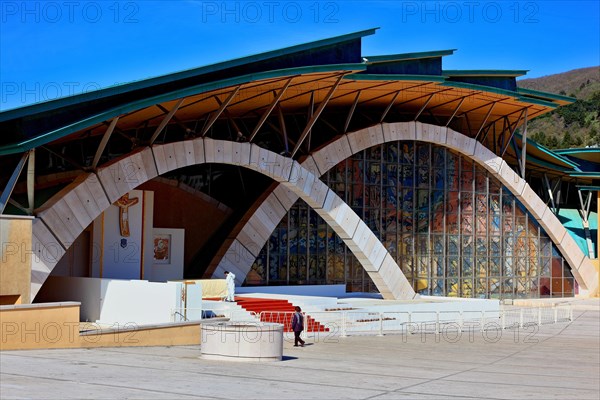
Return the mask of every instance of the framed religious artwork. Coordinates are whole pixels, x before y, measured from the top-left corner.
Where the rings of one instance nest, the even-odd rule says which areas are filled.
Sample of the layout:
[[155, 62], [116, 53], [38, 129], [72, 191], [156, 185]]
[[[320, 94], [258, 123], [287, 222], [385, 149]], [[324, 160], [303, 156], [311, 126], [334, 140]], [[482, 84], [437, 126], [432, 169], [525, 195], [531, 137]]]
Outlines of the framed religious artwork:
[[171, 264], [171, 249], [172, 239], [170, 234], [154, 234], [153, 242], [154, 256], [154, 264]]

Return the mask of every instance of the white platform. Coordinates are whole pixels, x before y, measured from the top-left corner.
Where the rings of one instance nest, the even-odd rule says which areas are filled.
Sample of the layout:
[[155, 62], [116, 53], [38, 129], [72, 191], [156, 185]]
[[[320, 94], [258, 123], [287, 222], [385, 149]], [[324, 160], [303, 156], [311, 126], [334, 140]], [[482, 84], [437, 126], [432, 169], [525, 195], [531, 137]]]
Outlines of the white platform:
[[213, 360], [242, 361], [281, 361], [283, 353], [283, 324], [257, 322], [251, 323], [218, 322], [216, 323], [203, 323], [201, 332], [201, 358]]

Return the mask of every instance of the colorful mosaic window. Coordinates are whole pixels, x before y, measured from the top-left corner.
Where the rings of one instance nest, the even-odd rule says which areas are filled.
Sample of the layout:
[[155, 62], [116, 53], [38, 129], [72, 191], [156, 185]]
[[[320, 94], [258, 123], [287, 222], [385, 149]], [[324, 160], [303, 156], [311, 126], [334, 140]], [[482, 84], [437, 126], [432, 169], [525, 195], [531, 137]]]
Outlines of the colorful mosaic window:
[[[388, 143], [367, 149], [342, 162], [330, 170], [322, 180], [350, 205], [388, 249], [418, 293], [430, 295], [488, 298], [547, 297], [573, 296], [575, 282], [567, 264], [544, 231], [518, 200], [495, 178], [473, 161], [446, 148], [428, 143], [408, 141]], [[250, 285], [346, 284], [349, 291], [377, 291], [368, 276], [344, 243], [307, 204], [300, 199], [289, 211], [277, 228], [255, 262], [246, 282]]]

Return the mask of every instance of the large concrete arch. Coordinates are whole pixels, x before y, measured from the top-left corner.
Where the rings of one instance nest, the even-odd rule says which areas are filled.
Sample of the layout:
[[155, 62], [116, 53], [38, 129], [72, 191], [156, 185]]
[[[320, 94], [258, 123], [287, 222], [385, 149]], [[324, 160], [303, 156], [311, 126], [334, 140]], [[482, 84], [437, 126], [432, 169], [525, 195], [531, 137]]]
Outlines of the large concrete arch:
[[[590, 259], [586, 257], [552, 211], [545, 204], [522, 178], [500, 157], [496, 155], [479, 142], [449, 128], [412, 121], [413, 122], [384, 123], [343, 135], [312, 154], [301, 163], [302, 167], [314, 172], [319, 178], [340, 162], [361, 151], [376, 145], [399, 140], [416, 140], [445, 146], [473, 159], [500, 180], [524, 205], [544, 229], [572, 268], [572, 272], [579, 285], [591, 295], [598, 291], [599, 277]], [[252, 264], [268, 239], [248, 234], [264, 215], [268, 215], [279, 222], [299, 197], [280, 184], [256, 209], [236, 236], [229, 239], [225, 246], [217, 256], [221, 256], [215, 274], [235, 264], [246, 274], [250, 271]]]
[[[332, 228], [344, 241], [360, 261], [384, 297], [390, 299], [412, 299], [416, 294], [396, 263], [381, 243], [353, 210], [311, 172], [297, 162], [250, 143], [241, 143], [203, 138], [166, 144], [139, 150], [100, 168], [97, 173], [85, 173], [49, 200], [38, 212], [33, 224], [33, 250], [31, 280], [31, 298], [33, 299], [56, 264], [75, 240], [92, 221], [124, 194], [156, 176], [187, 166], [205, 163], [219, 163], [235, 165], [251, 169], [270, 177], [296, 196], [306, 201]], [[267, 239], [277, 223], [271, 216], [265, 214], [262, 218], [256, 218], [254, 224], [246, 230], [252, 240]], [[243, 282], [245, 271], [232, 264], [227, 267], [238, 276], [238, 283]]]

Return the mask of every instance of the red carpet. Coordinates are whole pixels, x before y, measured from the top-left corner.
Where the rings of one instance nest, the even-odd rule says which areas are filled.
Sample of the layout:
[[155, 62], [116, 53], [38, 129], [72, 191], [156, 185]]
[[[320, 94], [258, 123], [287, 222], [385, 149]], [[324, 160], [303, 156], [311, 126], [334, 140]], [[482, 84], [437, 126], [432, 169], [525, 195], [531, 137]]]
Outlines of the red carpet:
[[[260, 298], [240, 297], [235, 297], [237, 304], [249, 312], [254, 312], [261, 315], [261, 321], [265, 322], [280, 323], [284, 325], [284, 332], [292, 332], [291, 325], [292, 317], [295, 310], [293, 304], [286, 300]], [[306, 332], [326, 332], [330, 330], [311, 317], [306, 314], [305, 327]]]

